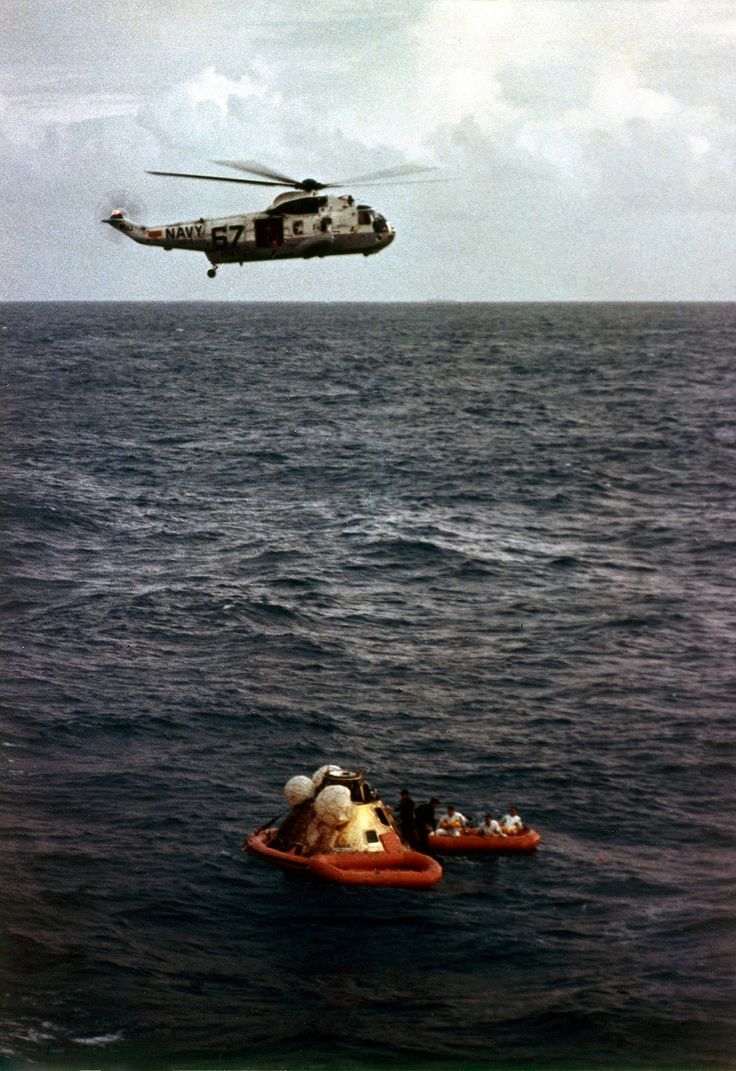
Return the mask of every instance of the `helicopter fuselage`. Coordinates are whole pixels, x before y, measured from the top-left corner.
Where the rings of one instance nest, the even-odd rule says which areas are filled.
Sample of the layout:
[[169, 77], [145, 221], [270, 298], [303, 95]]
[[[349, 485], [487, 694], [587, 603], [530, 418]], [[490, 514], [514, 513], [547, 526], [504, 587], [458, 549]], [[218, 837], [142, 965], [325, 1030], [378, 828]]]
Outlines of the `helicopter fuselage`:
[[268, 208], [261, 212], [192, 220], [151, 227], [133, 222], [120, 211], [113, 212], [105, 222], [138, 243], [170, 250], [181, 249], [203, 252], [213, 266], [208, 274], [213, 275], [219, 264], [356, 254], [372, 255], [387, 247], [394, 239], [395, 231], [382, 215], [367, 205], [356, 203], [354, 197], [288, 193], [278, 196]]

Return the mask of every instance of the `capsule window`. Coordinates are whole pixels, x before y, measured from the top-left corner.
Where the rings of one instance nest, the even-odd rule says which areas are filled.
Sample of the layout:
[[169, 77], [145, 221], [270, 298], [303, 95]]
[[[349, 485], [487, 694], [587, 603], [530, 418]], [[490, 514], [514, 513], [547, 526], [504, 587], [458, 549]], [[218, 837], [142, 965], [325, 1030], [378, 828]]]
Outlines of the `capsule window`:
[[379, 837], [377, 831], [371, 829], [365, 831], [365, 839], [367, 843], [371, 844], [375, 844], [379, 842]]
[[390, 823], [386, 816], [384, 812], [381, 807], [376, 807], [375, 812], [382, 824], [388, 826], [390, 825]]

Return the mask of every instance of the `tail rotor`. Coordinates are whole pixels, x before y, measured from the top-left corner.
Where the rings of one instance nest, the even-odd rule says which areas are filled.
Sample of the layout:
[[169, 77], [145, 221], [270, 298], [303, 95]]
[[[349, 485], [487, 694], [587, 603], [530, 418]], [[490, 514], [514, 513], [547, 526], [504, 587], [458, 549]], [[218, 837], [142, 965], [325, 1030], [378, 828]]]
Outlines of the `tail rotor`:
[[[105, 223], [119, 216], [139, 223], [145, 212], [145, 208], [142, 202], [132, 192], [121, 189], [111, 191], [98, 206], [96, 214], [96, 221]], [[112, 242], [120, 242], [125, 237], [113, 226], [105, 228], [104, 235], [106, 240]]]

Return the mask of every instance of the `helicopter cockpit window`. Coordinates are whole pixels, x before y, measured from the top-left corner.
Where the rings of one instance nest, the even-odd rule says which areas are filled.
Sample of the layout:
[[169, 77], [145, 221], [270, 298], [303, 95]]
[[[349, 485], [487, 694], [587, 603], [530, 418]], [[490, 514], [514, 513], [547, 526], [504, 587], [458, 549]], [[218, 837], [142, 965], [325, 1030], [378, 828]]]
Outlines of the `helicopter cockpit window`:
[[380, 213], [376, 213], [373, 223], [373, 229], [378, 234], [384, 234], [388, 229], [388, 225], [384, 216]]
[[373, 211], [369, 206], [363, 205], [359, 205], [357, 210], [358, 212], [358, 225], [370, 225], [373, 220]]

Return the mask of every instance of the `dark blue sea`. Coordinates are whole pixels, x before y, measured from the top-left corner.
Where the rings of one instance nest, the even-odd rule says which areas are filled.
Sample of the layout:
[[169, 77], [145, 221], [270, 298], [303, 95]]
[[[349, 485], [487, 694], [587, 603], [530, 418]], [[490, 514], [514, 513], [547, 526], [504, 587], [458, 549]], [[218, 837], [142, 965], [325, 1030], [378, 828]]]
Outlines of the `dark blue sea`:
[[[736, 306], [730, 305], [7, 304], [0, 307], [0, 551], [1, 605], [0, 1069], [246, 1069], [295, 1071], [397, 1069], [720, 1069], [736, 1067], [736, 732]], [[406, 785], [418, 803], [434, 794], [473, 815], [515, 806], [544, 839], [531, 857], [446, 860], [444, 880], [428, 892], [345, 888], [285, 874], [240, 851], [243, 835], [283, 811], [283, 783], [330, 761], [362, 769], [390, 805]]]

